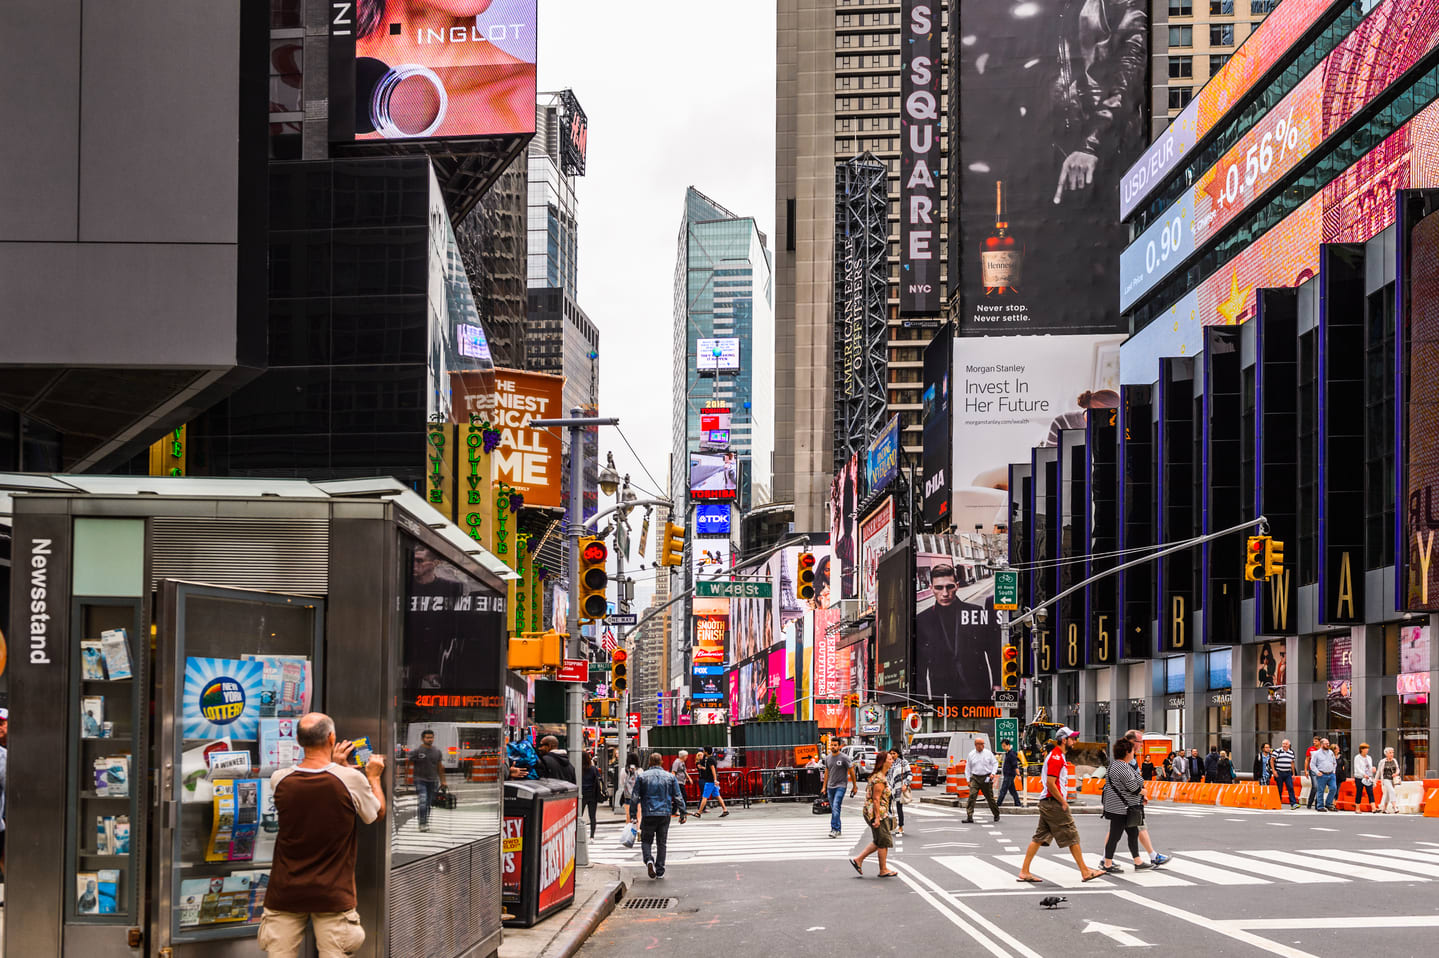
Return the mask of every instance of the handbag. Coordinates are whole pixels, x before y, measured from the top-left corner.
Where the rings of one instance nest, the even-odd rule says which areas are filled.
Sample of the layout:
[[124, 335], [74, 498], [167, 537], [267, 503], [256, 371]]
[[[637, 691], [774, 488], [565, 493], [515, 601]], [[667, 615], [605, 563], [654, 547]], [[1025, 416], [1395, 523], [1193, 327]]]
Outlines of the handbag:
[[634, 824], [632, 823], [626, 825], [625, 829], [622, 834], [621, 841], [622, 846], [629, 848], [633, 848], [638, 834], [638, 830]]
[[1128, 828], [1139, 828], [1144, 826], [1144, 810], [1142, 804], [1128, 807], [1125, 825]]

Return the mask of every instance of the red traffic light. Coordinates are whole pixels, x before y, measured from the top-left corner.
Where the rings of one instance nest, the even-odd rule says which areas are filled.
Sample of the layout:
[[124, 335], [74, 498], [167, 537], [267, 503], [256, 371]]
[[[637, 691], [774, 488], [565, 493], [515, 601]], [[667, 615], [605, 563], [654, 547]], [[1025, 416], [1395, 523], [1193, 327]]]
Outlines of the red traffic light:
[[815, 565], [816, 559], [814, 555], [806, 552], [800, 554], [798, 561], [799, 568], [801, 571], [809, 569]]
[[582, 560], [589, 563], [602, 562], [607, 558], [608, 551], [606, 546], [601, 541], [593, 540], [583, 548], [581, 555]]
[[1264, 539], [1261, 537], [1254, 537], [1249, 540], [1249, 547], [1251, 552], [1258, 555], [1264, 552]]
[[1018, 650], [1016, 646], [1010, 645], [1006, 645], [1002, 652], [1003, 659], [1007, 661], [1016, 659], [1018, 656]]
[[613, 663], [623, 663], [627, 661], [627, 652], [623, 649], [617, 649], [612, 652], [611, 657]]

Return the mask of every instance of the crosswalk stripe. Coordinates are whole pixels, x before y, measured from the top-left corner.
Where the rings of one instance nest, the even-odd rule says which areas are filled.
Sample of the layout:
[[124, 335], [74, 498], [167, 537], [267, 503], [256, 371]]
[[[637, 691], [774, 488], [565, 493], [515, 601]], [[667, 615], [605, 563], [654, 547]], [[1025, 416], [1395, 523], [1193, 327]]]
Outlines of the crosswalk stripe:
[[1365, 852], [1333, 849], [1314, 849], [1309, 852], [1315, 855], [1384, 868], [1391, 868], [1431, 877], [1439, 876], [1439, 864], [1426, 864], [1400, 859], [1392, 859], [1376, 854], [1366, 854]]
[[1227, 871], [1189, 860], [1190, 852], [1177, 852], [1171, 862], [1164, 864], [1163, 869], [1207, 882], [1220, 885], [1242, 885], [1269, 884], [1269, 880], [1256, 876]]
[[[1065, 888], [1077, 888], [1086, 884], [1093, 886], [1100, 882], [1105, 882], [1104, 878], [1097, 879], [1085, 884], [1071, 857], [1064, 862], [1037, 856], [1031, 864], [1031, 872], [1047, 881]], [[998, 859], [1014, 867], [1017, 875], [1023, 861], [1023, 855], [1016, 856], [1000, 856]]]
[[1244, 855], [1286, 863], [1339, 875], [1343, 877], [1380, 882], [1411, 881], [1417, 880], [1411, 876], [1401, 875], [1370, 868], [1355, 864], [1341, 864], [1303, 855], [1275, 850], [1243, 850]]
[[1316, 873], [1273, 863], [1247, 859], [1238, 856], [1215, 851], [1186, 851], [1184, 856], [1242, 871], [1257, 873], [1264, 877], [1281, 879], [1289, 882], [1302, 884], [1343, 882], [1348, 879], [1333, 875]]
[[1439, 863], [1439, 850], [1431, 851], [1422, 849], [1410, 850], [1386, 849], [1371, 849], [1365, 848], [1366, 852], [1387, 857], [1392, 857], [1427, 863]]
[[1147, 887], [1168, 887], [1191, 886], [1193, 883], [1166, 873], [1167, 865], [1162, 868], [1153, 868], [1135, 871], [1126, 866], [1126, 871], [1117, 873], [1110, 873], [1112, 877], [1125, 882]]
[[933, 861], [951, 871], [981, 890], [1006, 890], [1015, 887], [1017, 872], [1005, 871], [977, 856], [934, 856]]

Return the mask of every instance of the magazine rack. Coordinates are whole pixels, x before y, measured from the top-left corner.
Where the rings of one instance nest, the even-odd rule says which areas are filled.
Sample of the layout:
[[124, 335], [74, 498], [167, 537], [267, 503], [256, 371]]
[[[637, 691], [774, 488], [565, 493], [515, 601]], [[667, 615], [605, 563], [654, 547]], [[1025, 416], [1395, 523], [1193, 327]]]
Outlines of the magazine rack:
[[148, 694], [148, 636], [142, 642], [142, 607], [140, 599], [77, 597], [71, 613], [71, 660], [81, 665], [71, 671], [69, 708], [80, 720], [71, 724], [69, 755], [77, 762], [68, 775], [66, 887], [73, 890], [66, 903], [66, 922], [83, 924], [136, 924], [137, 895], [144, 879], [145, 814], [139, 803], [143, 789], [134, 784], [147, 781], [148, 729]]

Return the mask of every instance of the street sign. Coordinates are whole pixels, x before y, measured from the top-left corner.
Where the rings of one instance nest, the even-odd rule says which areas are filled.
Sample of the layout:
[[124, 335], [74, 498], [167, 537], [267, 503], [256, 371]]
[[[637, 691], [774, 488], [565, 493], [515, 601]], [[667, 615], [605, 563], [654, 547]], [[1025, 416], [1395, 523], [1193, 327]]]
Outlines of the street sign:
[[993, 702], [997, 705], [1004, 706], [1018, 706], [1020, 694], [1017, 690], [994, 690], [992, 698]]
[[639, 735], [641, 728], [641, 713], [637, 712], [627, 712], [627, 729], [629, 734], [634, 735]]
[[614, 626], [634, 626], [637, 621], [637, 613], [613, 613], [606, 617], [608, 624]]
[[995, 728], [994, 739], [992, 743], [993, 749], [997, 754], [1001, 753], [1000, 742], [1009, 741], [1015, 749], [1019, 749], [1019, 718], [1001, 718], [995, 720]]
[[772, 598], [772, 584], [767, 582], [716, 582], [698, 581], [695, 587], [695, 597], [712, 598]]
[[589, 664], [587, 660], [580, 658], [565, 658], [562, 666], [557, 673], [557, 680], [565, 682], [586, 682], [589, 677]]
[[1011, 570], [1000, 570], [995, 573], [994, 609], [1008, 611], [1019, 611], [1019, 593], [1018, 572]]
[[842, 700], [839, 698], [816, 698], [814, 701], [816, 705], [828, 705], [835, 706], [840, 705]]

